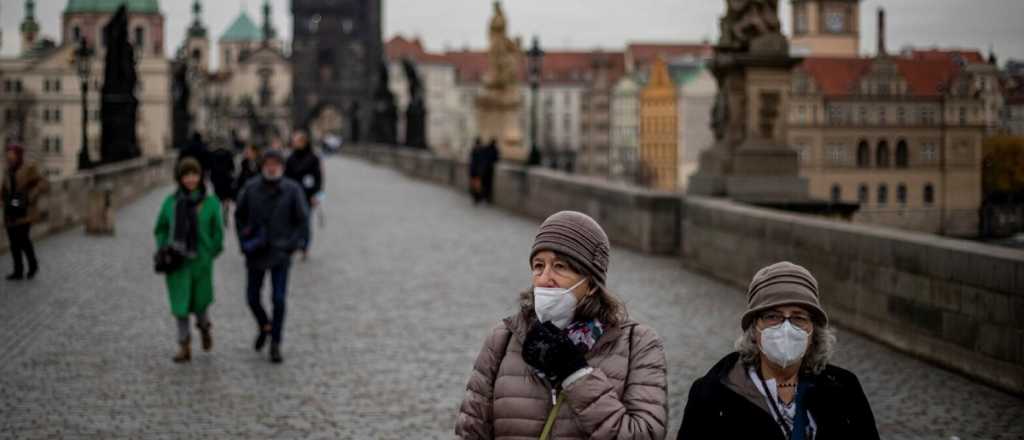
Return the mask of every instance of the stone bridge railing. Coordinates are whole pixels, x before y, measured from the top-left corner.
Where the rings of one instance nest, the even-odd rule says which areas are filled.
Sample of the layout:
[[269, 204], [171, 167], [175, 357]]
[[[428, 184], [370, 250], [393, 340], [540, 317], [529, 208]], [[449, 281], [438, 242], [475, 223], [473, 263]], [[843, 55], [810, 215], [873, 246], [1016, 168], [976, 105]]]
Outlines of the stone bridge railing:
[[[565, 208], [588, 213], [601, 223], [615, 244], [646, 252], [680, 256], [685, 265], [745, 289], [756, 269], [778, 260], [790, 260], [808, 267], [820, 281], [822, 299], [834, 323], [921, 358], [1014, 393], [1024, 396], [1024, 252], [913, 232], [853, 224], [744, 205], [732, 201], [658, 192], [545, 170], [501, 164], [497, 170], [495, 186], [496, 204], [503, 208], [538, 219]], [[433, 156], [429, 152], [377, 146], [346, 147], [345, 153], [398, 169], [411, 176], [462, 189], [468, 187], [467, 163]]]
[[[71, 176], [50, 181], [50, 191], [40, 202], [43, 218], [41, 222], [33, 226], [32, 233], [33, 237], [41, 237], [82, 224], [88, 212], [90, 195], [93, 191], [109, 189], [111, 193], [110, 202], [115, 209], [126, 204], [146, 193], [154, 187], [171, 183], [173, 157], [154, 158], [150, 157], [132, 160], [105, 166]], [[0, 252], [7, 252], [9, 248], [6, 234], [0, 234]]]

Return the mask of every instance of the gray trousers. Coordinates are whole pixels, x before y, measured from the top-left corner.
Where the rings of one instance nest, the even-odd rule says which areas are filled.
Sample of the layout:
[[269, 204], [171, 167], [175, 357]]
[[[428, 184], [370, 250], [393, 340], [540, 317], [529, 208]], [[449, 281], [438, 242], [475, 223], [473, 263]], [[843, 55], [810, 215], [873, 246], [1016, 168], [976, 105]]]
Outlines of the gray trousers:
[[[183, 318], [177, 318], [178, 338], [178, 342], [183, 344], [190, 340], [189, 320], [188, 316]], [[195, 314], [197, 326], [202, 327], [206, 327], [209, 323], [208, 315], [207, 311], [203, 311], [203, 312]]]

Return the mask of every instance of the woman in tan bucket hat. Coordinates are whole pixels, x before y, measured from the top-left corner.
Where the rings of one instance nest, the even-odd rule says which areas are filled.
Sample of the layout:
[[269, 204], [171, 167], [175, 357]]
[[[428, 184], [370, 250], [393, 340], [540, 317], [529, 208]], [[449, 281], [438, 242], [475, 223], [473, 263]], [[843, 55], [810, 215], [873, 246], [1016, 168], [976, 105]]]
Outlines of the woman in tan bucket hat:
[[820, 440], [843, 439], [871, 440], [879, 438], [872, 410], [857, 378], [853, 373], [829, 364], [836, 338], [819, 298], [817, 281], [804, 267], [788, 262], [779, 262], [763, 268], [756, 273], [748, 289], [748, 306], [741, 319], [742, 334], [735, 343], [736, 351], [725, 357], [691, 387], [678, 439], [736, 438], [765, 440], [778, 439]]
[[610, 247], [607, 235], [595, 221], [582, 213], [563, 211], [549, 217], [541, 226], [535, 238], [529, 260], [534, 287], [520, 296], [520, 312], [503, 320], [491, 331], [474, 365], [456, 423], [456, 436], [461, 439], [663, 439], [667, 432], [667, 387], [665, 358], [661, 341], [652, 329], [628, 319], [624, 304], [605, 288]]

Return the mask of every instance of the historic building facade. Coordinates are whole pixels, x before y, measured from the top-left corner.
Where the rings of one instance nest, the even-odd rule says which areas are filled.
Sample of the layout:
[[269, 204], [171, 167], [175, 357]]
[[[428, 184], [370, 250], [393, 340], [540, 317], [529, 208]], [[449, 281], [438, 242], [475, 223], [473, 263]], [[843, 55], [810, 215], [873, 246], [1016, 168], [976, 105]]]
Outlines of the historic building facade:
[[789, 143], [799, 151], [801, 159], [801, 175], [809, 179], [812, 197], [861, 204], [854, 220], [949, 235], [973, 235], [977, 232], [979, 208], [981, 204], [981, 159], [982, 143], [992, 121], [987, 120], [987, 94], [993, 93], [998, 73], [976, 53], [947, 52], [942, 56], [934, 52], [925, 57], [889, 56], [884, 53], [873, 58], [808, 58], [794, 72], [788, 129]]
[[123, 3], [127, 8], [129, 38], [136, 48], [138, 83], [136, 93], [139, 103], [137, 129], [139, 144], [143, 155], [151, 156], [162, 155], [170, 148], [170, 102], [169, 63], [164, 54], [164, 19], [157, 0], [131, 0], [120, 2], [101, 2], [82, 0], [69, 0], [64, 8], [58, 40], [44, 39], [34, 16], [34, 1], [27, 0], [22, 28], [22, 47], [19, 56], [0, 59], [0, 115], [3, 119], [3, 140], [21, 139], [31, 157], [37, 159], [46, 174], [52, 177], [71, 175], [77, 171], [79, 149], [82, 144], [82, 113], [80, 80], [73, 61], [73, 53], [79, 41], [84, 39], [95, 51], [90, 66], [88, 97], [87, 133], [92, 161], [99, 158], [100, 130], [100, 94], [104, 72], [105, 42], [101, 31], [118, 7]]
[[292, 118], [296, 126], [319, 126], [322, 130], [338, 133], [345, 139], [352, 139], [352, 123], [358, 123], [361, 127], [360, 133], [365, 140], [371, 122], [373, 93], [379, 81], [384, 57], [382, 34], [382, 13], [381, 0], [292, 0], [293, 34], [291, 59], [293, 68], [292, 97]]

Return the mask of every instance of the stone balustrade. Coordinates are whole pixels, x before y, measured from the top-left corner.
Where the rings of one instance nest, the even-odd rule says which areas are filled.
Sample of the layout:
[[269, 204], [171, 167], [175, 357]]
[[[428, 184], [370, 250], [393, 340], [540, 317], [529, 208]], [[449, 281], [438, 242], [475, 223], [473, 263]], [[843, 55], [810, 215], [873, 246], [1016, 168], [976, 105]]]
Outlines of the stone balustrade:
[[[725, 200], [665, 193], [542, 169], [499, 164], [495, 179], [495, 203], [502, 208], [537, 219], [566, 208], [588, 213], [604, 226], [613, 243], [643, 252], [680, 255], [684, 264], [744, 289], [756, 270], [775, 261], [788, 260], [806, 266], [819, 280], [822, 300], [833, 322], [844, 328], [861, 333], [913, 355], [1014, 393], [1024, 395], [1024, 252], [914, 232], [849, 223], [755, 207]], [[379, 146], [345, 147], [344, 153], [395, 168], [411, 176], [455, 187], [460, 191], [468, 187], [468, 165], [463, 161], [436, 157], [425, 151]]]
[[[147, 157], [104, 166], [71, 176], [50, 181], [50, 192], [42, 198], [39, 205], [43, 217], [42, 221], [33, 226], [32, 233], [33, 237], [41, 237], [73, 227], [83, 223], [88, 211], [89, 194], [95, 190], [111, 189], [111, 204], [116, 208], [131, 202], [155, 187], [171, 183], [174, 158], [170, 157]], [[0, 234], [0, 252], [6, 252], [10, 249], [6, 234]]]

